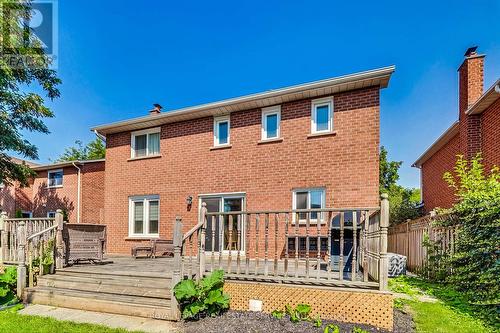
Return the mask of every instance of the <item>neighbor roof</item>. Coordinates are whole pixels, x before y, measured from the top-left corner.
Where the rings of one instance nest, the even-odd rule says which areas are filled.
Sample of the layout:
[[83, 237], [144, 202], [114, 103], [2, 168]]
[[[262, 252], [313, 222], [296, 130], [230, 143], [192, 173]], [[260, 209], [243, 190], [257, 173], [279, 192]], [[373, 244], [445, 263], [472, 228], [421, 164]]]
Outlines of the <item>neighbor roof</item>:
[[414, 167], [421, 168], [422, 164], [438, 151], [447, 143], [454, 137], [459, 133], [459, 121], [456, 121], [420, 156], [412, 165]]
[[143, 129], [158, 126], [163, 124], [202, 117], [224, 115], [232, 112], [264, 107], [279, 104], [290, 101], [326, 95], [351, 90], [375, 86], [382, 88], [387, 87], [391, 75], [395, 70], [395, 66], [390, 66], [382, 68], [326, 79], [249, 95], [224, 100], [170, 111], [158, 114], [154, 114], [128, 120], [102, 125], [92, 128], [95, 132], [105, 136], [109, 134], [127, 131]]
[[53, 163], [52, 164], [38, 165], [31, 167], [33, 170], [38, 171], [48, 170], [61, 168], [71, 166], [74, 164], [81, 165], [92, 163], [104, 162], [106, 160], [104, 159], [96, 159], [92, 160], [82, 160], [68, 161]]

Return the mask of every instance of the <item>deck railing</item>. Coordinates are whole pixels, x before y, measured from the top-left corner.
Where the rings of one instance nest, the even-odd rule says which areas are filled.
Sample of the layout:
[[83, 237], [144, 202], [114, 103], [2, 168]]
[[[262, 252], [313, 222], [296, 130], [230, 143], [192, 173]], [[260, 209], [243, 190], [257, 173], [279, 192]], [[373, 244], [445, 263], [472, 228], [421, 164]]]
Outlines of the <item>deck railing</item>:
[[262, 211], [208, 212], [205, 203], [202, 203], [199, 223], [186, 233], [182, 235], [182, 220], [177, 218], [174, 233], [175, 261], [177, 269], [174, 273], [175, 280], [186, 276], [199, 278], [216, 269], [223, 269], [227, 279], [267, 281], [272, 282], [334, 286], [348, 286], [362, 288], [376, 288], [387, 290], [387, 232], [389, 212], [387, 196], [383, 195], [380, 207], [369, 207], [312, 209], [281, 211]]
[[[8, 218], [4, 212], [0, 216], [0, 244], [1, 264], [17, 265], [17, 293], [18, 297], [22, 297], [23, 291], [27, 285], [33, 286], [34, 282], [34, 277], [36, 273], [41, 275], [45, 274], [44, 267], [47, 261], [44, 264], [44, 259], [53, 260], [56, 268], [62, 268], [63, 264], [63, 248], [62, 233], [64, 221], [63, 220], [63, 214], [61, 210], [57, 210], [54, 218]], [[49, 271], [53, 271], [54, 265], [50, 265]]]

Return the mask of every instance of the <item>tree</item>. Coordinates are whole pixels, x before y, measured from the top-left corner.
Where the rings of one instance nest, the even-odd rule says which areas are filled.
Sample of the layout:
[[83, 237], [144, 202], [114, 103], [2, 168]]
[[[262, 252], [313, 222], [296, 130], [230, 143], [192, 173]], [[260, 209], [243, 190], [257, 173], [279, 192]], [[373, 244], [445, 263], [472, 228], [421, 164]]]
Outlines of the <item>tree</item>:
[[386, 149], [382, 145], [380, 152], [380, 193], [386, 193], [389, 195], [390, 213], [390, 224], [397, 224], [407, 220], [417, 218], [420, 214], [419, 210], [417, 206], [420, 201], [420, 190], [415, 188], [406, 188], [397, 184], [399, 177], [399, 169], [402, 165], [402, 161], [388, 161], [387, 157], [388, 153]]
[[[53, 113], [45, 104], [43, 97], [32, 91], [40, 91], [52, 100], [59, 97], [60, 93], [57, 87], [61, 82], [54, 70], [49, 68], [51, 60], [44, 52], [40, 42], [30, 30], [20, 23], [30, 18], [32, 5], [30, 1], [0, 0], [0, 46], [2, 53], [0, 61], [0, 182], [10, 184], [14, 181], [19, 181], [21, 185], [28, 185], [29, 178], [33, 176], [33, 172], [26, 163], [17, 164], [5, 153], [9, 151], [14, 152], [28, 159], [38, 159], [37, 147], [23, 137], [23, 132], [27, 131], [31, 132], [50, 133], [43, 121], [44, 118], [53, 117]], [[29, 59], [36, 61], [11, 61], [15, 59]]]
[[83, 144], [80, 140], [75, 141], [75, 146], [70, 147], [66, 149], [64, 153], [55, 161], [59, 162], [66, 161], [82, 160], [86, 160], [101, 159], [105, 157], [105, 146], [100, 138], [96, 138], [85, 146]]

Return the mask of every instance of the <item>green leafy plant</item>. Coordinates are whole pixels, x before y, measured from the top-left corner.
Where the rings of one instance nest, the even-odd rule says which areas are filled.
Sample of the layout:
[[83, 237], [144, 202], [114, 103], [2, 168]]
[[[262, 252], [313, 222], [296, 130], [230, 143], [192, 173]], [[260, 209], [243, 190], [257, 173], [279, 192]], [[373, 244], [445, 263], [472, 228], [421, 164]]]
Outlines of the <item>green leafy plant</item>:
[[367, 331], [362, 329], [358, 327], [354, 327], [352, 331], [352, 333], [368, 333]]
[[315, 327], [320, 328], [322, 325], [322, 321], [319, 315], [318, 314], [316, 318], [315, 318], [313, 323]]
[[309, 321], [310, 319], [309, 315], [311, 310], [311, 306], [307, 304], [299, 304], [294, 308], [287, 304], [285, 307], [285, 312], [290, 318], [290, 322], [291, 320], [294, 324], [295, 323], [302, 321]]
[[275, 310], [270, 314], [275, 318], [277, 319], [281, 319], [283, 318], [285, 313], [283, 312], [285, 311]]
[[323, 333], [339, 333], [340, 331], [339, 327], [337, 325], [333, 324], [328, 324], [324, 329]]
[[6, 305], [13, 304], [17, 302], [17, 298], [15, 294], [17, 279], [17, 269], [14, 267], [7, 267], [5, 268], [0, 268], [0, 305]]
[[197, 283], [191, 279], [184, 280], [178, 283], [174, 288], [174, 294], [181, 307], [182, 315], [183, 319], [195, 319], [205, 315], [212, 316], [218, 315], [225, 310], [229, 308], [229, 296], [223, 292], [223, 286], [224, 282], [222, 270], [217, 270], [202, 279]]

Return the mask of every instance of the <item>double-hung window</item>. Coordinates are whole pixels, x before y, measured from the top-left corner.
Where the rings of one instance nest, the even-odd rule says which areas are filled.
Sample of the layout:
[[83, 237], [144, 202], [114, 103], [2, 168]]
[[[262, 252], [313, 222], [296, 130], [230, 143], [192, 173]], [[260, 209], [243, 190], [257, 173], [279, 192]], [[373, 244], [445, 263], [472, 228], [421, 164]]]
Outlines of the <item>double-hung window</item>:
[[142, 130], [140, 131], [132, 132], [131, 143], [131, 158], [137, 158], [151, 156], [156, 156], [160, 154], [160, 128], [154, 128], [152, 129]]
[[[293, 195], [293, 210], [310, 209], [320, 209], [325, 208], [325, 188], [315, 188], [313, 189], [302, 189], [294, 190]], [[298, 215], [299, 221], [301, 223], [305, 223], [307, 220], [307, 215], [310, 214], [309, 218], [310, 222], [318, 223], [318, 216], [321, 223], [323, 219], [322, 213], [314, 212], [306, 213], [308, 212], [300, 212], [294, 215], [293, 219], [296, 220], [296, 215]]]
[[57, 169], [59, 170], [54, 170], [48, 171], [47, 187], [52, 188], [62, 187], [63, 185], [63, 170], [61, 169]]
[[312, 101], [311, 110], [311, 134], [327, 133], [333, 131], [333, 98], [330, 97], [326, 98], [317, 99]]
[[225, 117], [220, 117], [214, 118], [214, 146], [220, 146], [229, 145], [230, 143], [230, 116], [223, 116]]
[[149, 195], [147, 196], [135, 196], [129, 198], [129, 237], [159, 237], [159, 195]]
[[281, 110], [281, 106], [272, 106], [274, 107], [264, 108], [262, 111], [262, 134], [261, 139], [264, 140], [276, 139], [280, 137], [280, 130]]
[[47, 213], [47, 218], [55, 218], [56, 214], [56, 212], [54, 211], [50, 211], [48, 212]]

